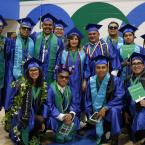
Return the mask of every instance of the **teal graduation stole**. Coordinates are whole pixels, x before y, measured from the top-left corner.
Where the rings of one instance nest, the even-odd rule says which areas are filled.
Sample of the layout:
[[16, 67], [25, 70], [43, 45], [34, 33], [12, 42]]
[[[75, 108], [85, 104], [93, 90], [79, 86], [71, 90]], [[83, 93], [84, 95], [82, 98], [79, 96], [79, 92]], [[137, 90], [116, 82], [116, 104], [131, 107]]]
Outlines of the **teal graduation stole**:
[[97, 112], [101, 109], [105, 102], [105, 99], [107, 88], [108, 83], [110, 78], [110, 74], [108, 73], [107, 73], [104, 78], [99, 88], [98, 82], [97, 84], [96, 81], [98, 81], [98, 76], [96, 75], [91, 77], [90, 80], [90, 85], [91, 91], [92, 101], [93, 111], [96, 112]]
[[[62, 96], [62, 95], [57, 86], [57, 82], [55, 81], [50, 85], [53, 90], [55, 94], [55, 102], [56, 106], [61, 113], [65, 113], [65, 112], [68, 108], [69, 104], [70, 106], [71, 96], [71, 92], [69, 86], [66, 86], [64, 93], [64, 96]], [[65, 99], [65, 106], [63, 106], [63, 103], [64, 99]], [[62, 98], [64, 97], [66, 98]]]
[[23, 44], [22, 39], [20, 35], [18, 35], [16, 41], [15, 47], [14, 62], [13, 70], [13, 74], [15, 78], [15, 79], [19, 79], [17, 78], [23, 75], [23, 67], [22, 67], [24, 62], [23, 57], [24, 53], [23, 55], [23, 49], [27, 49], [27, 52], [29, 57], [33, 57], [34, 53], [34, 44], [33, 40], [29, 37], [28, 38], [28, 42], [24, 47], [24, 42]]
[[[81, 64], [81, 72], [83, 72], [83, 69], [85, 57], [86, 55], [84, 50], [82, 49], [78, 51], [78, 54], [80, 58]], [[64, 49], [62, 53], [61, 62], [62, 64], [66, 64], [67, 59], [68, 55], [68, 52], [70, 51], [65, 50]]]
[[4, 80], [5, 70], [5, 61], [4, 52], [5, 38], [4, 36], [0, 36], [0, 68], [1, 66], [0, 71], [0, 88], [2, 88], [4, 84]]

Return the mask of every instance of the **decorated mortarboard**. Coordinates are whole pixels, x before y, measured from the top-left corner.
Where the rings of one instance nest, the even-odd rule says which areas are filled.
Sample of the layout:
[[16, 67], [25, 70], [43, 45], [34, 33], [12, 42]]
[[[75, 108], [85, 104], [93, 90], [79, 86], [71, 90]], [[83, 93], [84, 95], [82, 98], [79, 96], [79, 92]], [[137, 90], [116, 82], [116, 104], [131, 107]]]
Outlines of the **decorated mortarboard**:
[[24, 68], [25, 70], [33, 68], [41, 68], [42, 64], [43, 63], [39, 60], [33, 57], [34, 58], [31, 58], [27, 61], [24, 63]]
[[127, 32], [135, 33], [134, 32], [139, 28], [137, 28], [134, 26], [130, 24], [127, 24], [125, 25], [118, 30], [123, 33], [123, 34]]
[[74, 66], [67, 66], [63, 64], [59, 64], [61, 65], [56, 65], [55, 70], [55, 71], [58, 75], [58, 73], [69, 72], [67, 73], [72, 74], [74, 69]]
[[42, 22], [51, 21], [49, 22], [54, 22], [54, 24], [57, 20], [54, 16], [49, 13], [46, 14], [39, 18]]
[[55, 28], [59, 28], [58, 27], [63, 29], [68, 26], [61, 20], [59, 20], [55, 22]]
[[95, 24], [88, 24], [85, 28], [88, 32], [97, 31], [98, 33], [99, 30], [102, 26], [103, 25]]
[[144, 63], [145, 59], [145, 55], [138, 53], [134, 52], [134, 54], [133, 52], [129, 59], [131, 62], [135, 60], [139, 60]]
[[23, 18], [18, 20], [16, 20], [20, 23], [21, 27], [26, 27], [32, 29], [35, 24], [31, 18], [29, 17], [25, 17], [27, 18]]
[[6, 21], [3, 17], [4, 16], [0, 15], [0, 26], [4, 26], [2, 27], [7, 26], [7, 22]]
[[91, 60], [96, 62], [95, 63], [96, 65], [100, 64], [98, 65], [103, 64], [108, 64], [110, 60], [109, 57], [103, 56], [104, 55], [99, 55], [93, 59]]
[[75, 35], [81, 38], [82, 39], [83, 38], [83, 34], [75, 27], [74, 28], [70, 30], [67, 34], [67, 37], [69, 37], [73, 35]]

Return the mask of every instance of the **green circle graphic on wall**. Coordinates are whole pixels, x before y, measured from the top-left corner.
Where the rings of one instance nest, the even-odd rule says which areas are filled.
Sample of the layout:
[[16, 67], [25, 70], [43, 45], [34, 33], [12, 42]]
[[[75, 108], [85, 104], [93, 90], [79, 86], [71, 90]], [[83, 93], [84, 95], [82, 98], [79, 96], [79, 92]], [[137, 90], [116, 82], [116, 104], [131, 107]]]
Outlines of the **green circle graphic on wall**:
[[95, 3], [90, 3], [82, 7], [75, 12], [72, 16], [72, 20], [73, 20], [75, 25], [84, 35], [84, 39], [82, 43], [86, 42], [86, 34], [87, 36], [86, 32], [84, 28], [88, 23], [96, 23], [96, 24], [105, 19], [110, 18], [115, 18], [119, 19], [124, 22], [127, 23], [128, 23], [128, 19], [126, 17], [121, 11], [121, 10], [110, 4], [101, 2], [93, 2]]

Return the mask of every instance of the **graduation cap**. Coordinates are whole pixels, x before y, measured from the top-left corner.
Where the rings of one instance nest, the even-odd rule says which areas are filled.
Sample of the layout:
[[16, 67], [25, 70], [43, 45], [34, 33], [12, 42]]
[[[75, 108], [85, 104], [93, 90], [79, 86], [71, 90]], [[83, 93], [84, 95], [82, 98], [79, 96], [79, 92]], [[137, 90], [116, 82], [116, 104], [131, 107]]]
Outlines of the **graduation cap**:
[[42, 22], [50, 21], [51, 22], [56, 22], [57, 20], [54, 16], [49, 13], [46, 14], [39, 18]]
[[143, 44], [143, 49], [145, 45], [145, 34], [140, 36], [140, 37], [144, 39]]
[[59, 64], [61, 65], [56, 65], [55, 70], [55, 71], [58, 75], [58, 73], [69, 72], [67, 73], [72, 74], [74, 69], [74, 66], [67, 66], [63, 64]]
[[26, 27], [32, 29], [35, 24], [31, 18], [29, 17], [25, 17], [27, 18], [23, 18], [18, 20], [16, 20], [20, 23], [21, 27]]
[[4, 16], [0, 15], [0, 26], [2, 27], [7, 26], [7, 22], [6, 21], [3, 17]]
[[55, 23], [55, 28], [56, 28], [58, 27], [63, 29], [68, 26], [61, 20], [57, 20]]
[[129, 59], [131, 62], [131, 63], [135, 60], [139, 60], [144, 63], [145, 59], [145, 55], [138, 53], [134, 52], [134, 54], [133, 52]]
[[88, 24], [85, 28], [88, 32], [95, 31], [97, 31], [98, 33], [98, 31], [102, 26], [103, 25], [95, 24]]
[[123, 33], [123, 34], [127, 32], [135, 33], [134, 32], [139, 28], [137, 28], [134, 26], [130, 24], [127, 24], [125, 25], [118, 30]]
[[74, 28], [70, 30], [67, 34], [67, 37], [69, 37], [73, 35], [75, 35], [81, 38], [80, 39], [84, 38], [83, 37], [83, 34], [75, 27]]
[[41, 68], [42, 64], [43, 63], [39, 60], [33, 57], [31, 58], [27, 61], [24, 63], [24, 68], [25, 70], [33, 68]]
[[110, 58], [106, 56], [102, 55], [99, 55], [93, 59], [92, 60], [93, 62], [94, 60], [96, 65], [101, 64], [108, 64], [110, 60]]
[[143, 38], [145, 41], [145, 34], [144, 34], [139, 37]]

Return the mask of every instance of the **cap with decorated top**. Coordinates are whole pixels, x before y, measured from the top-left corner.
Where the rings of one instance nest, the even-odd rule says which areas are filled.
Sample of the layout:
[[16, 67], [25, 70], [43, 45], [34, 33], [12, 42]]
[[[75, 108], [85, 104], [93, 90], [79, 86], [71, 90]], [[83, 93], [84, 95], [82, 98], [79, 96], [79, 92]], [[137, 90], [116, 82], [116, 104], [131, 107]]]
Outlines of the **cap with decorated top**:
[[24, 63], [24, 68], [25, 70], [35, 68], [41, 68], [42, 66], [42, 62], [39, 60], [33, 57], [31, 58], [27, 61]]
[[74, 66], [69, 66], [62, 64], [58, 64], [60, 65], [56, 65], [55, 70], [58, 75], [58, 73], [69, 72], [67, 73], [72, 74], [74, 69]]

